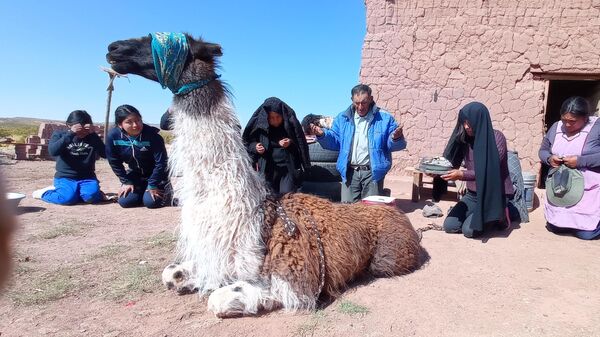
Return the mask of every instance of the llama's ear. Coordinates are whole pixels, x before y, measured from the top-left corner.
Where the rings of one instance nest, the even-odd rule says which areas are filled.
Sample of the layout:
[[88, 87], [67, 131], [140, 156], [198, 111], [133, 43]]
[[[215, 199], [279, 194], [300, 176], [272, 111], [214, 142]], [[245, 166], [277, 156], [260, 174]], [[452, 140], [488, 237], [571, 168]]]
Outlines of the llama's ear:
[[217, 57], [220, 56], [222, 56], [222, 52], [221, 47], [219, 44], [209, 43], [205, 43], [205, 48], [206, 48], [209, 55]]

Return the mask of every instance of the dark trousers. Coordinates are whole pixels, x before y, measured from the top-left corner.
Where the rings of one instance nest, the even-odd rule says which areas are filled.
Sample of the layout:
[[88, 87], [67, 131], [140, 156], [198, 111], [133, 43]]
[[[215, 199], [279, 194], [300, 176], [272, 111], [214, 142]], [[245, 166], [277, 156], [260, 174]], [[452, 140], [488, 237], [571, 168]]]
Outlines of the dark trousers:
[[546, 228], [551, 232], [558, 234], [569, 234], [573, 235], [578, 238], [584, 240], [593, 240], [600, 239], [600, 222], [598, 226], [595, 230], [590, 231], [568, 228], [558, 227], [551, 224], [547, 222]]
[[147, 191], [146, 191], [148, 183], [144, 180], [134, 184], [134, 188], [133, 192], [129, 192], [126, 196], [118, 198], [118, 202], [121, 207], [126, 208], [137, 207], [142, 205], [148, 208], [159, 208], [167, 205], [170, 203], [172, 196], [172, 189], [170, 183], [158, 185], [158, 189], [163, 193], [163, 198], [155, 198], [153, 201], [151, 194]]
[[462, 233], [468, 237], [473, 237], [474, 233], [470, 226], [475, 208], [477, 203], [477, 198], [476, 194], [468, 191], [455, 206], [450, 211], [443, 224], [444, 231], [448, 233]]
[[[474, 211], [477, 204], [477, 196], [475, 192], [468, 191], [455, 206], [450, 211], [447, 217], [444, 221], [443, 228], [448, 233], [462, 233], [467, 237], [473, 237], [481, 234], [471, 229], [471, 223]], [[520, 221], [520, 216], [517, 209], [513, 205], [513, 204], [507, 201], [507, 208], [510, 221]], [[505, 220], [500, 222], [505, 224]], [[494, 225], [499, 225], [501, 224], [495, 223]]]
[[384, 183], [383, 180], [376, 182], [372, 180], [372, 174], [371, 170], [355, 170], [349, 166], [346, 175], [346, 183], [342, 183], [341, 194], [341, 203], [355, 203], [366, 197], [374, 195], [383, 195], [383, 187]]
[[268, 182], [272, 190], [275, 194], [283, 194], [287, 193], [296, 192], [297, 188], [295, 183], [293, 174], [289, 172], [287, 167], [278, 166], [280, 167], [275, 167], [271, 177]]

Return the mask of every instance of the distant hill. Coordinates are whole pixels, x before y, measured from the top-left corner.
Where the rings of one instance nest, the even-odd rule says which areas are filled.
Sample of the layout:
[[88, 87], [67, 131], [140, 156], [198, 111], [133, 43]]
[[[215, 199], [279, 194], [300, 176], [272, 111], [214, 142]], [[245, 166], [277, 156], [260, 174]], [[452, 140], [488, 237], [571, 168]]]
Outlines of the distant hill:
[[64, 121], [52, 120], [35, 118], [19, 117], [12, 117], [8, 118], [0, 118], [0, 124], [9, 124], [34, 125], [38, 125], [42, 123], [64, 123]]
[[[9, 118], [0, 117], [0, 127], [11, 125], [34, 126], [38, 126], [42, 123], [57, 123], [61, 124], [66, 122], [63, 120], [54, 120], [34, 118], [22, 117], [7, 117]], [[159, 124], [154, 124], [150, 123], [149, 125], [159, 128]], [[102, 125], [105, 123], [101, 122], [99, 123], [97, 122], [93, 124]], [[114, 121], [111, 121], [111, 126]]]
[[[0, 118], [0, 138], [9, 137], [18, 142], [22, 142], [30, 135], [36, 135], [40, 124], [43, 123], [57, 123], [62, 124], [66, 122], [64, 121], [22, 117], [12, 117], [8, 118]], [[170, 143], [173, 137], [171, 133], [167, 131], [161, 131], [161, 134], [167, 143]], [[150, 125], [159, 128], [159, 124], [148, 124]], [[105, 123], [94, 123], [97, 125], [102, 125]]]

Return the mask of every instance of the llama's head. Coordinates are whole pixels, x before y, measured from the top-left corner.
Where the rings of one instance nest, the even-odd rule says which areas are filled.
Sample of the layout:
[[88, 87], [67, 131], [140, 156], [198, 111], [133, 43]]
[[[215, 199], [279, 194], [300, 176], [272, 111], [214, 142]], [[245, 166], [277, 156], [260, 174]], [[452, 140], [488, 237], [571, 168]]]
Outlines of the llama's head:
[[220, 45], [206, 42], [199, 39], [194, 39], [189, 34], [155, 33], [145, 37], [113, 42], [108, 47], [107, 60], [116, 72], [124, 74], [135, 74], [160, 83], [175, 92], [178, 86], [195, 81], [205, 79], [210, 80], [216, 78], [215, 69], [217, 62], [216, 58], [222, 55]]

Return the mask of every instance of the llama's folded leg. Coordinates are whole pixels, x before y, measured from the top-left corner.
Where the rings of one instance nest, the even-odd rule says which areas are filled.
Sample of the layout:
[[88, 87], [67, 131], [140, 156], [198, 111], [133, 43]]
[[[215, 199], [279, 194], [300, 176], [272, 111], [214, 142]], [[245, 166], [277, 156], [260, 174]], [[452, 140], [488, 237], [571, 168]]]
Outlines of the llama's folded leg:
[[377, 239], [377, 244], [369, 268], [370, 272], [376, 277], [387, 277], [405, 274], [418, 269], [421, 262], [421, 256], [422, 252], [417, 235], [406, 216], [402, 215], [401, 217], [390, 219], [380, 226]]
[[270, 287], [268, 283], [260, 281], [256, 282], [238, 281], [230, 285], [217, 289], [211, 293], [208, 299], [208, 310], [212, 311], [218, 318], [227, 318], [251, 315], [255, 315], [260, 311], [271, 311], [282, 305], [274, 299], [270, 292]]

